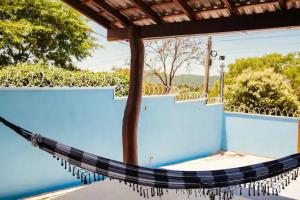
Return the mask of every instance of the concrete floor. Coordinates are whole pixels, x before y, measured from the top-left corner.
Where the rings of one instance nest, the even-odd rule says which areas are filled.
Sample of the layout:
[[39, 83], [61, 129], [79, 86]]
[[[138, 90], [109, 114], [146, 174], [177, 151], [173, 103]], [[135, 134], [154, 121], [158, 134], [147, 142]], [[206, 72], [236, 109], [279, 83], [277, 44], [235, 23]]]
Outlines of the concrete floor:
[[[86, 186], [57, 192], [48, 194], [33, 198], [28, 198], [31, 200], [51, 199], [60, 200], [97, 200], [101, 199], [108, 200], [128, 199], [133, 200], [143, 199], [135, 192], [130, 188], [121, 184], [117, 181], [108, 181], [99, 182]], [[215, 155], [200, 159], [198, 159], [164, 167], [167, 169], [191, 171], [196, 170], [210, 170], [230, 168], [244, 166], [272, 160], [271, 158], [262, 157], [231, 152], [222, 152]], [[255, 199], [260, 200], [274, 200], [285, 200], [300, 199], [300, 177], [298, 180], [291, 183], [278, 197], [272, 196], [249, 197], [247, 196], [235, 196], [234, 199], [239, 200]], [[155, 200], [159, 199], [166, 200], [177, 200], [188, 199], [186, 194], [178, 193], [177, 195], [175, 191], [169, 190], [168, 194], [163, 195], [161, 198], [157, 197], [149, 199]], [[189, 197], [190, 200], [197, 199], [206, 199], [204, 198], [196, 197], [193, 195]]]

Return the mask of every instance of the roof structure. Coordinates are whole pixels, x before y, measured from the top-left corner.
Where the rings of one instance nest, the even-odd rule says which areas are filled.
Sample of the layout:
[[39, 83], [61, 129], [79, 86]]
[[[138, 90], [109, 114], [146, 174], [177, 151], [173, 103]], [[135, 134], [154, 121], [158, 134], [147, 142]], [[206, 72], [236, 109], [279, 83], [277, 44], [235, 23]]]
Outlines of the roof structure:
[[94, 21], [107, 29], [107, 39], [111, 41], [116, 40], [129, 40], [131, 55], [131, 63], [130, 74], [129, 93], [123, 117], [122, 133], [123, 153], [123, 162], [134, 165], [138, 165], [138, 126], [142, 97], [142, 88], [144, 65], [144, 39], [162, 38], [178, 36], [207, 34], [256, 30], [278, 28], [287, 28], [300, 27], [300, 0], [62, 0]]
[[159, 38], [175, 36], [190, 35], [231, 32], [285, 27], [290, 28], [300, 25], [300, 0], [62, 0], [108, 30], [107, 36], [108, 40], [128, 40], [128, 28], [133, 25], [140, 26], [140, 37], [144, 39]]

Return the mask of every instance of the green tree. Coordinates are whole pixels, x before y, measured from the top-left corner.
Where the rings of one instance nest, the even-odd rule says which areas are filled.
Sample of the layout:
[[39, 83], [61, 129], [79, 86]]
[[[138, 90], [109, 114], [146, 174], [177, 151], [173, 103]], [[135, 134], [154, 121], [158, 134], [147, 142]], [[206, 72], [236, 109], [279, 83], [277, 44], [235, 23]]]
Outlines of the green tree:
[[277, 53], [272, 53], [274, 54], [268, 54], [261, 57], [253, 57], [237, 59], [235, 63], [229, 65], [229, 71], [227, 75], [230, 77], [235, 77], [242, 73], [243, 71], [247, 69], [255, 70], [261, 70], [269, 68], [272, 68], [275, 72], [280, 73], [282, 73], [283, 69], [282, 65], [283, 66], [289, 63], [291, 64], [296, 62], [298, 59], [300, 62], [300, 58], [298, 58], [298, 54], [294, 53], [291, 53], [286, 55], [282, 55]]
[[294, 64], [290, 65], [286, 65], [283, 72], [287, 79], [289, 80], [290, 84], [294, 90], [296, 95], [297, 95], [298, 99], [299, 102], [300, 100], [300, 60], [299, 60], [297, 65]]
[[243, 71], [236, 79], [233, 83], [225, 87], [225, 94], [226, 102], [227, 106], [250, 107], [262, 107], [271, 109], [276, 108], [295, 111], [299, 109], [299, 104], [292, 88], [287, 84], [286, 80], [283, 75], [277, 73], [271, 68], [260, 71], [255, 71], [248, 69]]
[[[277, 53], [270, 54], [260, 57], [253, 57], [237, 59], [234, 63], [229, 65], [229, 69], [225, 76], [225, 85], [233, 84], [237, 76], [241, 74], [246, 70], [256, 71], [271, 68], [277, 73], [284, 75], [284, 77], [289, 83], [294, 90], [299, 100], [300, 100], [300, 52], [296, 53], [290, 53], [286, 55], [282, 55]], [[210, 92], [210, 96], [215, 96], [219, 94], [219, 82], [216, 83]]]
[[25, 62], [35, 63], [42, 62], [66, 68], [74, 68], [74, 60], [80, 61], [90, 55], [91, 51], [99, 46], [95, 43], [95, 39], [91, 34], [90, 28], [87, 26], [86, 22], [77, 11], [75, 11], [59, 1], [45, 0], [0, 0], [0, 67]]
[[[297, 53], [290, 53], [286, 55], [282, 55], [277, 53], [270, 54], [260, 57], [245, 58], [239, 59], [233, 64], [229, 65], [229, 72], [230, 73], [226, 74], [227, 78], [227, 84], [233, 81], [235, 77], [242, 73], [243, 71], [248, 69], [256, 71], [259, 70], [263, 70], [268, 68], [272, 68], [276, 72], [284, 75], [286, 79], [288, 79], [295, 92], [299, 91], [300, 85], [299, 77], [300, 75], [300, 52]], [[298, 92], [298, 98], [300, 101], [300, 93]]]

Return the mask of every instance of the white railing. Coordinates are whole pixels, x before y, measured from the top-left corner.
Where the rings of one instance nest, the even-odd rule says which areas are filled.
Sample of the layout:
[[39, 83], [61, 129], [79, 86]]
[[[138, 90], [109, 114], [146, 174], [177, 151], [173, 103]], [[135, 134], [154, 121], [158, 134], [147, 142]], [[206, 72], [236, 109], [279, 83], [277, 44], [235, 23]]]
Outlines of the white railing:
[[208, 96], [207, 100], [207, 104], [214, 104], [223, 103], [221, 97], [220, 96], [214, 97], [210, 97]]
[[250, 106], [249, 107], [243, 106], [229, 106], [225, 105], [225, 111], [232, 112], [236, 112], [253, 114], [268, 115], [278, 116], [293, 117], [300, 117], [300, 111], [298, 110], [290, 110], [275, 108], [256, 107]]
[[[98, 75], [94, 73], [87, 73], [83, 74], [71, 72], [66, 76], [64, 76], [59, 73], [59, 69], [54, 68], [54, 69], [49, 70], [45, 73], [41, 70], [31, 71], [11, 70], [1, 74], [0, 79], [0, 88], [15, 87], [86, 87], [102, 87], [115, 85], [116, 96], [121, 97], [127, 96], [129, 88], [127, 83], [109, 73]], [[201, 99], [205, 99], [207, 104], [213, 104], [222, 103], [221, 97], [210, 97], [205, 93], [192, 91], [186, 88], [174, 87], [166, 87], [162, 85], [146, 84], [143, 87], [143, 96], [162, 95], [172, 95], [176, 97], [176, 101], [185, 101]], [[242, 106], [227, 106], [225, 100], [225, 110], [231, 112], [236, 112], [266, 115], [271, 115], [293, 117], [300, 117], [300, 112], [298, 109], [297, 111], [275, 108], [254, 107], [252, 106], [248, 107]], [[45, 77], [50, 77], [51, 81], [50, 81]]]
[[160, 85], [147, 85], [143, 86], [143, 94], [144, 96], [161, 95], [171, 95], [176, 97], [176, 101], [184, 101], [201, 99], [205, 99], [207, 98], [207, 94], [206, 93], [190, 91], [189, 89], [184, 89], [176, 87], [167, 87]]
[[143, 86], [143, 94], [144, 96], [159, 95], [175, 95], [179, 93], [180, 91], [180, 89], [176, 87], [166, 87], [162, 85], [147, 85], [147, 84]]
[[176, 101], [186, 101], [190, 100], [205, 99], [207, 98], [207, 94], [206, 93], [198, 92], [180, 92], [176, 94]]
[[[101, 73], [101, 74], [85, 72], [84, 73], [78, 72], [70, 72], [57, 68], [46, 69], [34, 68], [31, 70], [13, 68], [9, 70], [4, 70], [0, 75], [0, 87], [20, 87], [33, 88], [48, 87], [53, 88], [76, 87], [98, 87], [115, 86], [115, 93], [117, 97], [124, 97], [128, 95], [129, 87], [127, 81], [122, 80], [110, 73]], [[166, 87], [162, 85], [156, 84], [149, 84], [145, 83], [143, 87], [143, 96], [162, 95], [171, 95], [176, 96], [176, 101], [184, 101], [200, 99], [206, 99], [208, 95], [201, 92], [196, 92], [186, 88], [173, 87]], [[210, 98], [208, 103], [214, 103], [219, 101], [214, 98]]]

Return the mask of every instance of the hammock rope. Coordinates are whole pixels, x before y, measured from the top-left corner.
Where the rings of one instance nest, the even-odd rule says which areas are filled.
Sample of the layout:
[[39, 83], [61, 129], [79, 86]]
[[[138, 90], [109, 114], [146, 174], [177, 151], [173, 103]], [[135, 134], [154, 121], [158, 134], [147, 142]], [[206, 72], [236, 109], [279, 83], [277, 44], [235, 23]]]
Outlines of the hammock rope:
[[62, 166], [74, 176], [81, 180], [83, 184], [88, 184], [94, 181], [101, 181], [108, 177], [111, 179], [116, 179], [128, 186], [145, 198], [150, 198], [156, 196], [161, 196], [170, 189], [176, 189], [176, 192], [181, 191], [189, 196], [194, 195], [197, 197], [206, 197], [212, 200], [220, 199], [221, 200], [228, 200], [233, 198], [234, 194], [242, 195], [246, 189], [247, 196], [273, 195], [277, 195], [298, 177], [298, 169], [300, 165], [300, 154], [295, 154], [279, 159], [253, 165], [222, 170], [202, 171], [180, 171], [161, 169], [155, 169], [131, 165], [94, 155], [66, 145], [26, 130], [10, 122], [0, 116], [0, 121], [5, 125], [30, 142], [36, 147], [51, 154], [55, 159], [60, 160]]

